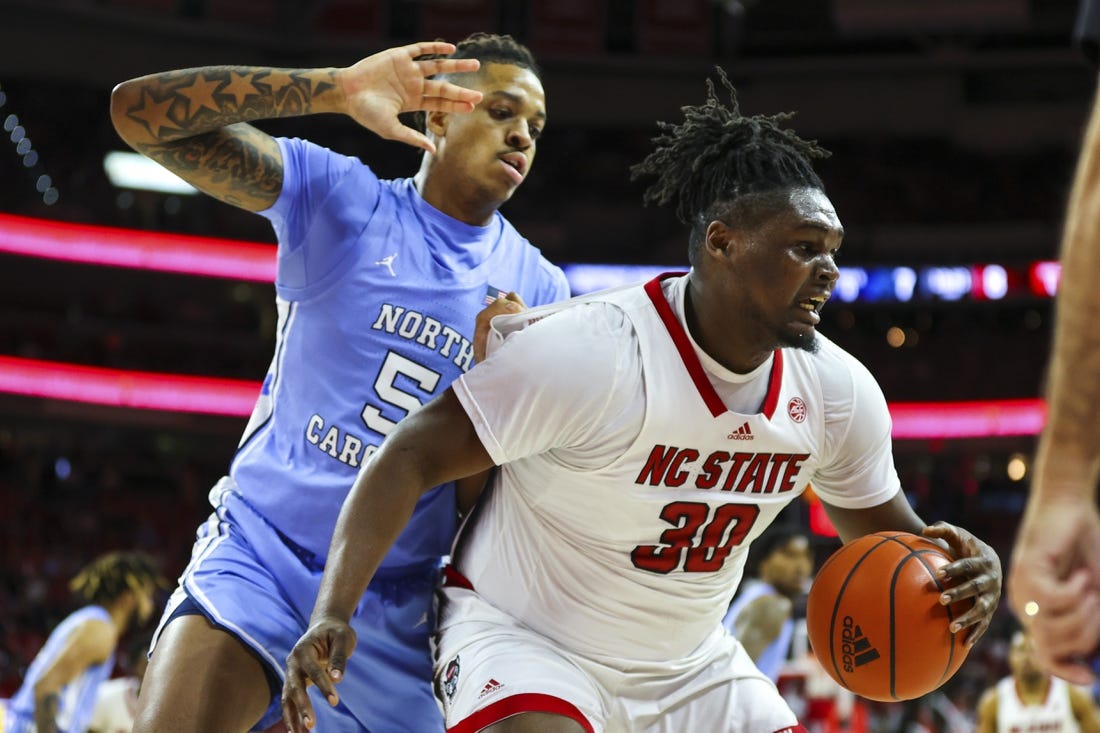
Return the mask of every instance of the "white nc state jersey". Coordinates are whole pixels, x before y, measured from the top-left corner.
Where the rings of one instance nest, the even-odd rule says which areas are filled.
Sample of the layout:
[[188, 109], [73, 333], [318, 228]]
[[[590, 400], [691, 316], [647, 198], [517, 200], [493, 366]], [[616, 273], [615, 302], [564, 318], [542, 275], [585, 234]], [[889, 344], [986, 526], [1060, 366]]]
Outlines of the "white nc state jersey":
[[1080, 729], [1072, 709], [1068, 684], [1064, 680], [1054, 677], [1050, 677], [1050, 686], [1043, 704], [1026, 705], [1019, 699], [1014, 678], [1010, 676], [1001, 680], [997, 688], [997, 733], [1078, 733]]
[[[749, 543], [812, 481], [823, 500], [847, 507], [874, 506], [891, 498], [899, 487], [889, 448], [889, 418], [880, 391], [859, 363], [827, 341], [818, 355], [794, 350], [779, 351], [750, 375], [723, 374], [722, 395], [714, 387], [719, 366], [699, 352], [681, 322], [685, 280], [656, 281], [538, 309], [493, 323], [504, 330], [530, 324], [509, 335], [489, 359], [454, 383], [454, 389], [499, 471], [457, 538], [452, 555], [454, 566], [487, 601], [569, 650], [601, 660], [683, 660], [719, 625], [742, 573]], [[873, 435], [853, 427], [856, 396], [868, 392], [879, 400], [861, 408], [876, 411]], [[841, 418], [828, 421], [825, 408], [830, 390], [845, 393], [833, 398]], [[752, 411], [735, 412], [727, 406], [745, 394], [752, 396]], [[845, 478], [837, 479], [827, 470], [843, 467]]]

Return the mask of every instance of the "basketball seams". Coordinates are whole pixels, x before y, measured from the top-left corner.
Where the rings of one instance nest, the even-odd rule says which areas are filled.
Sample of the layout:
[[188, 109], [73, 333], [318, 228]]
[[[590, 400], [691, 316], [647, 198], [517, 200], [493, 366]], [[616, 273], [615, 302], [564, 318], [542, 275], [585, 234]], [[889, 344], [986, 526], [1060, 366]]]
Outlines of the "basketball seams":
[[[818, 653], [823, 666], [836, 681], [846, 688], [861, 687], [874, 699], [898, 701], [913, 698], [913, 692], [923, 688], [938, 663], [943, 664], [935, 688], [949, 679], [966, 655], [956, 635], [934, 637], [937, 651], [924, 662], [925, 649], [906, 636], [908, 617], [927, 625], [934, 618], [950, 625], [959, 615], [959, 610], [939, 603], [939, 596], [949, 584], [942, 582], [935, 574], [943, 561], [951, 562], [950, 554], [929, 539], [913, 533], [883, 531], [866, 535], [843, 546], [829, 557], [818, 570], [810, 600], [816, 607], [810, 615], [820, 620], [813, 623], [811, 641], [816, 638], [815, 652], [826, 646], [829, 653]], [[889, 636], [879, 641], [889, 672], [857, 669], [845, 649], [849, 640], [866, 643], [866, 634], [876, 634]], [[910, 608], [906, 600], [910, 596], [923, 598], [920, 605]], [[949, 632], [935, 624], [926, 627], [929, 634]], [[916, 661], [899, 659], [898, 654], [918, 654]], [[871, 612], [871, 629], [859, 615]], [[865, 632], [848, 633], [861, 625]], [[924, 605], [930, 601], [936, 605], [933, 610]], [[819, 589], [815, 605], [813, 589]], [[909, 662], [918, 666], [912, 670], [908, 668]], [[875, 575], [882, 580], [868, 582]], [[919, 565], [908, 564], [914, 558]]]
[[889, 661], [890, 695], [895, 700], [899, 699], [896, 692], [896, 671], [897, 659], [896, 636], [896, 589], [898, 580], [906, 564], [916, 555], [909, 546], [904, 543], [899, 543], [906, 547], [908, 554], [900, 557], [896, 563], [889, 587], [889, 633], [888, 637], [890, 653]]
[[[939, 546], [917, 549], [899, 539], [897, 535], [892, 535], [888, 538], [905, 547], [909, 554], [898, 563], [890, 589], [890, 625], [891, 631], [890, 635], [891, 655], [890, 663], [891, 686], [891, 695], [897, 699], [895, 688], [895, 669], [896, 659], [894, 645], [894, 625], [895, 621], [894, 610], [894, 584], [901, 571], [902, 566], [911, 558], [916, 558], [926, 570], [939, 592], [944, 591], [944, 586], [937, 576], [934, 568], [922, 555], [930, 554], [943, 557], [946, 553]], [[944, 670], [939, 679], [937, 686], [943, 682], [950, 672], [955, 654], [957, 641], [954, 633], [950, 635], [951, 641], [948, 647], [948, 656]], [[949, 623], [954, 620], [954, 611], [949, 603], [945, 608]], [[875, 533], [879, 536], [885, 536], [885, 533]]]
[[[936, 575], [935, 569], [922, 556], [926, 554], [942, 555], [942, 551], [929, 549], [917, 552], [917, 557], [928, 572], [940, 593], [946, 588]], [[950, 637], [952, 642], [949, 646], [948, 657], [944, 671], [940, 678], [939, 683], [942, 683], [948, 675], [952, 667], [956, 649], [957, 639], [956, 635], [952, 633]], [[945, 608], [948, 618], [949, 623], [955, 620], [954, 612], [951, 604], [947, 604]]]
[[894, 570], [889, 589], [889, 639], [890, 656], [889, 660], [890, 694], [894, 700], [899, 700], [896, 691], [896, 670], [897, 660], [896, 637], [896, 591], [897, 581], [907, 562], [915, 556], [916, 552], [910, 545], [898, 539], [897, 535], [888, 535], [889, 540], [904, 547], [907, 554], [898, 558]]

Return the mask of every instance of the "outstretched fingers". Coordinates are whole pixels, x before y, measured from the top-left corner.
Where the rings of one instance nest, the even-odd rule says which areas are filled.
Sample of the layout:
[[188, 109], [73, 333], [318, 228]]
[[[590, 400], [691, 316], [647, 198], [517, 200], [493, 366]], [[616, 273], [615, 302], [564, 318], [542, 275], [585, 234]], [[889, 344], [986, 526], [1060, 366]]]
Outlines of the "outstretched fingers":
[[293, 663], [288, 663], [288, 671], [281, 697], [281, 704], [283, 719], [289, 733], [304, 733], [315, 726], [315, 715], [307, 692], [309, 677], [296, 672]]
[[452, 54], [456, 49], [455, 44], [443, 41], [438, 40], [434, 41], [421, 41], [405, 45], [400, 48], [414, 58], [427, 55], [442, 55], [446, 56]]
[[316, 720], [307, 690], [310, 685], [316, 685], [331, 706], [336, 706], [340, 701], [334, 685], [343, 678], [348, 658], [356, 643], [355, 634], [345, 622], [336, 620], [325, 620], [312, 625], [294, 647], [287, 659], [286, 677], [281, 698], [284, 721], [291, 733], [302, 733], [313, 728]]
[[951, 633], [957, 633], [965, 629], [969, 629], [964, 641], [969, 646], [973, 646], [987, 630], [998, 603], [999, 595], [983, 590], [989, 587], [985, 575], [981, 578], [969, 581], [946, 590], [941, 595], [940, 601], [944, 606], [969, 598], [973, 600], [973, 605], [960, 616], [952, 620], [950, 627]]
[[436, 148], [433, 142], [425, 135], [414, 129], [399, 123], [395, 123], [386, 127], [378, 127], [374, 131], [385, 139], [404, 143], [424, 150], [431, 154], [435, 154]]
[[480, 68], [480, 61], [476, 59], [465, 59], [433, 58], [415, 60], [424, 76], [434, 76], [442, 74], [454, 74], [474, 72]]
[[[422, 95], [425, 102], [432, 100], [443, 100], [457, 104], [470, 105], [466, 108], [461, 110], [445, 110], [449, 111], [469, 111], [482, 100], [483, 95], [480, 91], [460, 86], [443, 80], [428, 79], [424, 81]], [[430, 106], [423, 109], [432, 109]]]

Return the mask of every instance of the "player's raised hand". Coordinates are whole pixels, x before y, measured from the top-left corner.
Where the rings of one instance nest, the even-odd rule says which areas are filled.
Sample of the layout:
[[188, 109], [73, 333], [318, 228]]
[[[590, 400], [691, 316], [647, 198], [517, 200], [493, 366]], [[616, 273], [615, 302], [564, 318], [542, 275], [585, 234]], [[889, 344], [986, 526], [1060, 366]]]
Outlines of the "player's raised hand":
[[527, 307], [521, 297], [515, 292], [500, 295], [477, 315], [473, 342], [475, 363], [479, 363], [485, 360], [491, 321], [497, 315], [523, 312]]
[[340, 701], [335, 686], [343, 677], [348, 659], [357, 644], [357, 635], [345, 620], [333, 618], [323, 618], [314, 622], [298, 641], [288, 657], [286, 675], [281, 698], [283, 719], [290, 733], [302, 733], [315, 727], [316, 719], [307, 691], [310, 684], [316, 685], [330, 704], [335, 707]]
[[403, 124], [398, 118], [399, 113], [418, 111], [470, 112], [482, 98], [481, 92], [465, 88], [446, 81], [426, 78], [433, 75], [477, 71], [480, 62], [475, 59], [454, 59], [438, 58], [417, 61], [419, 56], [452, 54], [456, 48], [453, 44], [442, 42], [420, 42], [379, 52], [337, 72], [337, 78], [347, 100], [346, 113], [360, 124], [384, 138], [399, 141], [435, 153], [434, 145], [425, 135]]
[[1029, 502], [1019, 529], [1011, 564], [1008, 590], [1011, 605], [1021, 623], [1027, 627], [1033, 639], [1036, 656], [1041, 665], [1057, 676], [1076, 684], [1090, 684], [1094, 679], [1087, 660], [1100, 646], [1100, 518], [1095, 507], [1076, 500], [1061, 500], [1056, 496], [1048, 496], [1041, 502]]
[[988, 628], [999, 602], [1002, 586], [1002, 569], [999, 557], [990, 546], [963, 528], [941, 521], [924, 528], [923, 534], [928, 537], [945, 541], [956, 560], [940, 568], [939, 575], [952, 586], [944, 591], [940, 602], [946, 605], [969, 598], [973, 598], [974, 606], [952, 623], [951, 630], [953, 634], [971, 627], [965, 641], [972, 647]]

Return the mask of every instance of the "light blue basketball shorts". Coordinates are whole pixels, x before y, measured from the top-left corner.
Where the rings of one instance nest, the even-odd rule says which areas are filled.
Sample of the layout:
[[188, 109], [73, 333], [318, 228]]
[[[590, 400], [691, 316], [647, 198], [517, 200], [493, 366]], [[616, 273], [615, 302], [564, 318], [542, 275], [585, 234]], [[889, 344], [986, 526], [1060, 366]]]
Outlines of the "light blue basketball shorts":
[[[153, 649], [166, 623], [177, 616], [200, 611], [210, 622], [239, 638], [261, 661], [272, 689], [272, 703], [254, 729], [263, 730], [281, 719], [279, 699], [288, 654], [308, 625], [323, 570], [308, 551], [295, 545], [270, 525], [234, 490], [231, 480], [225, 477], [211, 493], [219, 498], [216, 509], [199, 529], [189, 564], [167, 605], [153, 640]], [[319, 732], [443, 733], [443, 719], [432, 690], [431, 632], [434, 628], [432, 601], [438, 569], [432, 565], [413, 575], [388, 577], [380, 570], [360, 602], [351, 623], [359, 639], [339, 688], [340, 704], [334, 709], [310, 686]]]

